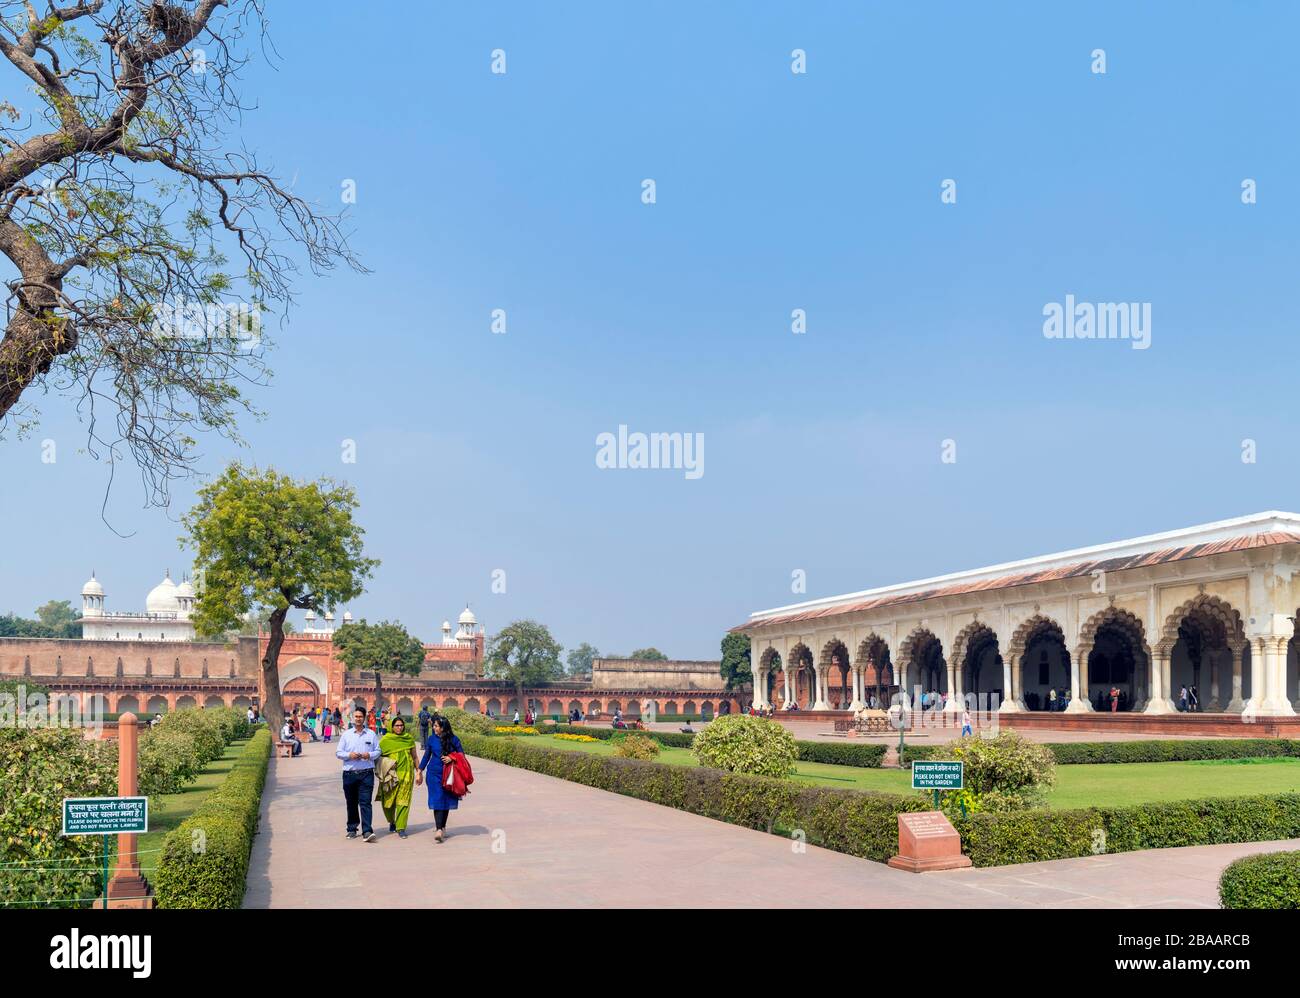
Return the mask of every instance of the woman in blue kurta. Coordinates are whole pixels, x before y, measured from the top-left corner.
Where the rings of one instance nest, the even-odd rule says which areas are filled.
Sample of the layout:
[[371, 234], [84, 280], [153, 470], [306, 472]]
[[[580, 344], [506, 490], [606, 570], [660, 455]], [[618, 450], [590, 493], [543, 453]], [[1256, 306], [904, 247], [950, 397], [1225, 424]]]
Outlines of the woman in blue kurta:
[[447, 792], [442, 785], [443, 768], [453, 752], [463, 752], [463, 747], [453, 731], [449, 720], [441, 715], [435, 715], [431, 720], [432, 731], [419, 766], [422, 771], [426, 771], [426, 783], [428, 790], [428, 807], [434, 811], [436, 827], [435, 840], [440, 843], [445, 839], [445, 831], [449, 810], [456, 809], [460, 798]]

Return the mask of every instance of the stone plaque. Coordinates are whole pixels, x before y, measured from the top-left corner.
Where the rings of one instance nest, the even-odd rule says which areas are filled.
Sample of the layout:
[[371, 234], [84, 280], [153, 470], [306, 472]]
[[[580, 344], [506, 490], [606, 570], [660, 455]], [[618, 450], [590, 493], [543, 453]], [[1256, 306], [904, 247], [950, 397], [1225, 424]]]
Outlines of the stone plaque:
[[907, 812], [898, 814], [899, 840], [899, 853], [887, 862], [892, 867], [917, 873], [930, 871], [962, 868], [971, 866], [971, 860], [962, 854], [960, 836], [946, 816], [940, 811]]

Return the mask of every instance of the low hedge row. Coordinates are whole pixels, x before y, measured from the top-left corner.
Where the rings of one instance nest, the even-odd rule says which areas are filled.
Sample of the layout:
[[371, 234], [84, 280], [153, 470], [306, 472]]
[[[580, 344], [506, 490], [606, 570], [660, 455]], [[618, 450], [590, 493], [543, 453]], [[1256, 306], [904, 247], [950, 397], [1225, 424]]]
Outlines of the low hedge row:
[[815, 787], [790, 780], [735, 774], [709, 768], [680, 766], [546, 748], [517, 739], [474, 736], [461, 737], [465, 749], [471, 755], [747, 827], [787, 835], [803, 832], [805, 841], [851, 855], [883, 862], [898, 851], [897, 813], [925, 810], [930, 806], [922, 797], [872, 793]]
[[[542, 729], [544, 733], [561, 733], [584, 734], [604, 740], [628, 733], [626, 731], [596, 726], [558, 724]], [[690, 748], [695, 735], [676, 732], [647, 730], [636, 733], [647, 735], [665, 747], [680, 748]]]
[[271, 732], [263, 727], [254, 733], [223, 783], [184, 821], [165, 836], [161, 859], [155, 874], [155, 890], [160, 908], [238, 908], [242, 903], [252, 842], [257, 826], [262, 791], [272, 748]]
[[[1093, 764], [1163, 762], [1255, 758], [1300, 757], [1300, 740], [1286, 739], [1246, 739], [1151, 740], [1102, 742], [1050, 743], [1045, 746], [1051, 750], [1058, 764]], [[902, 763], [907, 768], [915, 760], [945, 758], [949, 751], [948, 745], [905, 745]]]
[[976, 866], [991, 866], [1149, 849], [1285, 839], [1300, 836], [1300, 793], [1279, 795], [1200, 799], [1135, 805], [1126, 807], [1062, 810], [1038, 809], [1018, 812], [977, 814], [953, 822], [962, 836], [962, 848]]
[[1291, 851], [1252, 855], [1236, 860], [1225, 869], [1220, 878], [1219, 893], [1221, 907], [1228, 909], [1300, 909], [1300, 852]]
[[[787, 834], [802, 828], [808, 842], [856, 856], [883, 862], [898, 851], [897, 813], [930, 809], [925, 797], [820, 788], [788, 780], [730, 774], [718, 770], [630, 760], [544, 748], [515, 739], [470, 737], [462, 739], [469, 754], [747, 827]], [[1300, 793], [1296, 794], [1193, 800], [1109, 808], [1066, 810], [1037, 809], [1004, 813], [982, 813], [954, 820], [965, 852], [977, 868], [1145, 849], [1300, 838]]]
[[[799, 751], [798, 760], [866, 768], [880, 768], [887, 749], [885, 744], [848, 742], [795, 741]], [[543, 728], [543, 733], [562, 733], [585, 734], [605, 740], [622, 733], [610, 728], [564, 725]], [[690, 748], [694, 738], [693, 734], [647, 730], [642, 732], [666, 747]]]

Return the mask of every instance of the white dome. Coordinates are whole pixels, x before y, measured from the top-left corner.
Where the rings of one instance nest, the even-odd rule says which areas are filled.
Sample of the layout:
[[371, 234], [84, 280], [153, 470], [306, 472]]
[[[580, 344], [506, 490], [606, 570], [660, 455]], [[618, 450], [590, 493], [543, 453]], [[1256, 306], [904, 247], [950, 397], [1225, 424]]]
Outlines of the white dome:
[[449, 632], [451, 629], [451, 625], [449, 621], [444, 620], [443, 624], [441, 626], [441, 630], [444, 632]]
[[353, 621], [353, 617], [349, 610], [344, 612], [343, 619], [344, 623], [349, 623]]
[[169, 572], [164, 580], [151, 590], [146, 599], [146, 612], [153, 613], [175, 612], [180, 608], [177, 599], [177, 585], [170, 579]]
[[304, 616], [307, 621], [313, 621], [316, 619], [316, 615], [314, 611], [309, 609]]
[[184, 580], [176, 589], [175, 595], [178, 597], [191, 599], [196, 598], [196, 591], [189, 580]]
[[93, 573], [92, 576], [85, 584], [81, 592], [82, 596], [101, 596], [105, 594], [102, 585], [98, 582]]
[[460, 615], [457, 622], [462, 625], [473, 625], [477, 623], [476, 618], [468, 606]]

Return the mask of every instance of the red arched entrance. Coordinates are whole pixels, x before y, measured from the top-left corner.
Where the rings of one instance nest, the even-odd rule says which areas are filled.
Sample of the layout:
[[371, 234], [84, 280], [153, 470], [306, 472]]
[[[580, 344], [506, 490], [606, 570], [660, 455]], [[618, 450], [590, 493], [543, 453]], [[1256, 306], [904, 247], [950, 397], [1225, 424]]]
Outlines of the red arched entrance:
[[282, 695], [285, 711], [292, 711], [295, 705], [303, 710], [321, 706], [319, 689], [315, 683], [304, 677], [299, 677], [290, 681], [284, 688]]

